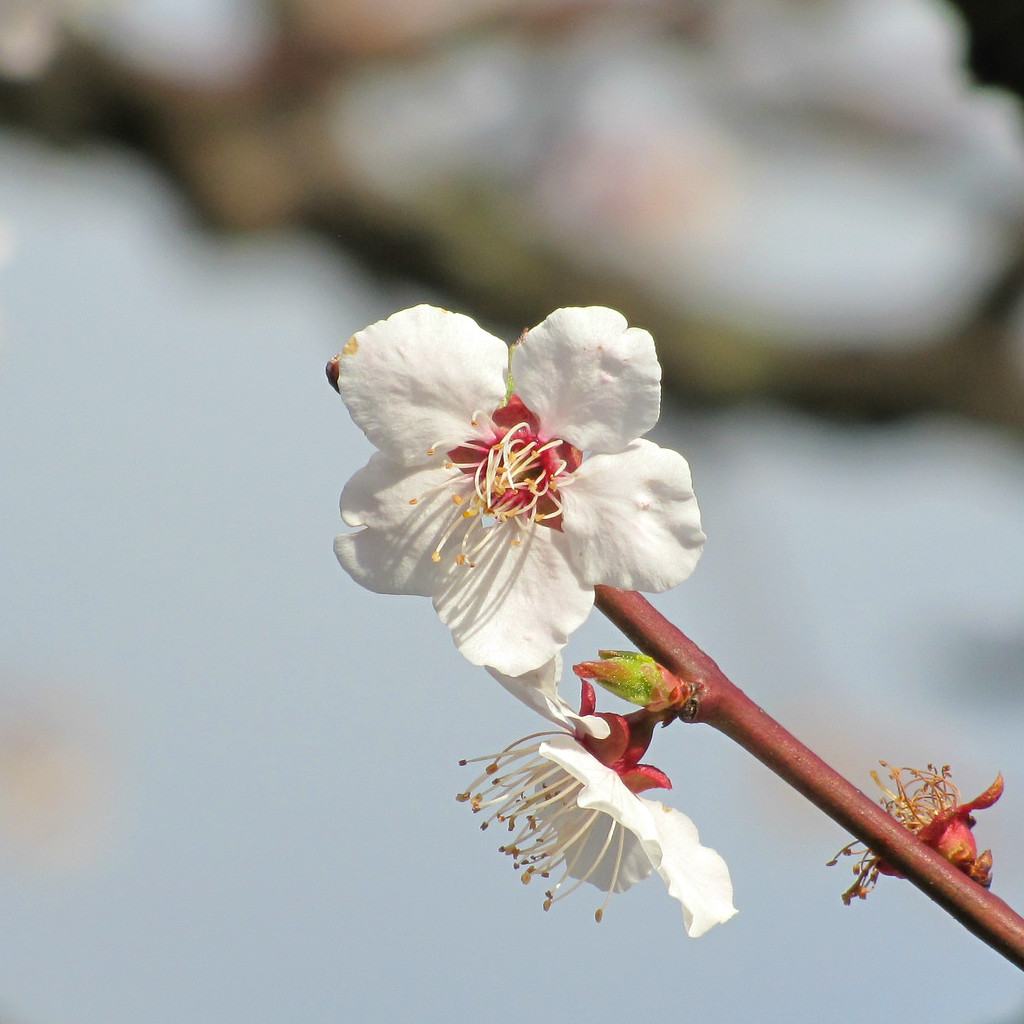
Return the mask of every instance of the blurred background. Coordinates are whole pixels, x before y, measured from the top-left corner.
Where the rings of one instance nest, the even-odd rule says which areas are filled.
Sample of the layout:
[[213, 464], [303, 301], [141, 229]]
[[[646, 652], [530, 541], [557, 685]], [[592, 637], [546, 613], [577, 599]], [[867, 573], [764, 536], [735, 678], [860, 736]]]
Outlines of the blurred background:
[[[1024, 7], [988, 0], [335, 0], [0, 0], [0, 1024], [378, 1022], [661, 1021], [1024, 1021], [1024, 986], [1017, 972], [903, 882], [885, 877], [867, 902], [842, 906], [850, 865], [823, 866], [850, 838], [724, 738], [696, 727], [659, 731], [649, 756], [676, 784], [669, 797], [731, 865], [740, 916], [694, 942], [657, 877], [612, 900], [601, 926], [592, 918], [603, 897], [588, 887], [545, 914], [455, 795], [470, 780], [456, 760], [494, 751], [537, 727], [528, 712], [458, 656], [427, 602], [365, 594], [338, 567], [331, 551], [341, 487], [371, 452], [321, 369], [355, 329], [421, 300], [465, 311], [510, 341], [559, 305], [609, 304], [654, 333], [666, 371], [665, 414], [653, 437], [688, 455], [710, 540], [695, 577], [655, 602], [765, 708], [868, 792], [875, 762], [949, 764], [968, 799], [1004, 772], [1007, 793], [975, 830], [994, 855], [994, 891], [1024, 908], [1024, 130]], [[596, 614], [569, 644], [570, 662], [624, 641]]]

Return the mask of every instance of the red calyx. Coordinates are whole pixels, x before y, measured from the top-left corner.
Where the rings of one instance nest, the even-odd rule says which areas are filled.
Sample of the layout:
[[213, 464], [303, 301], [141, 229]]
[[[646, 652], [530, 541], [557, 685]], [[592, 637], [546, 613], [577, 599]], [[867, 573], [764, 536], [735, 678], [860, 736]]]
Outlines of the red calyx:
[[654, 728], [661, 719], [643, 709], [626, 716], [608, 713], [595, 713], [596, 695], [593, 685], [582, 679], [580, 715], [595, 715], [608, 723], [610, 730], [608, 737], [600, 739], [587, 735], [578, 738], [579, 742], [601, 763], [616, 772], [630, 791], [635, 793], [654, 788], [670, 789], [672, 785], [666, 774], [654, 766], [639, 763], [641, 757], [646, 753], [652, 738]]

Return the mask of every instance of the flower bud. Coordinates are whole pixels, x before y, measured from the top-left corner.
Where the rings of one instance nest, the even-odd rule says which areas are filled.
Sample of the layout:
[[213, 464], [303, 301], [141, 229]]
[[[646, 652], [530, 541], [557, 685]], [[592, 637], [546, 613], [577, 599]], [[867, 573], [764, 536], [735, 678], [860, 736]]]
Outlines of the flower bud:
[[574, 673], [582, 679], [591, 679], [616, 696], [654, 712], [679, 709], [691, 695], [690, 687], [650, 657], [636, 652], [603, 650], [598, 652], [602, 660], [585, 662], [573, 666]]
[[330, 384], [335, 391], [339, 391], [340, 367], [340, 356], [336, 356], [329, 360], [325, 368], [325, 373]]

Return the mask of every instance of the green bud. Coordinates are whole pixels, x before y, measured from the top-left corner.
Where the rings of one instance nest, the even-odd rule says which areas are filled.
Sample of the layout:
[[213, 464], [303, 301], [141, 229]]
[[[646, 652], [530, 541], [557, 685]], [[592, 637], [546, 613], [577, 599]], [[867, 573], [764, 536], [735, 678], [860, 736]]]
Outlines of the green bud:
[[680, 707], [689, 694], [688, 689], [681, 681], [650, 657], [636, 652], [603, 650], [598, 652], [602, 660], [585, 662], [573, 666], [574, 673], [581, 678], [592, 680], [610, 692], [627, 701], [653, 711], [658, 711]]

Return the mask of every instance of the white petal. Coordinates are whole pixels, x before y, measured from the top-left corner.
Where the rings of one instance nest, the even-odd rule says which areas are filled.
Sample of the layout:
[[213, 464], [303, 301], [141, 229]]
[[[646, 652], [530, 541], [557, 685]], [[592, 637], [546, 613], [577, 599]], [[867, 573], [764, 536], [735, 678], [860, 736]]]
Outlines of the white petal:
[[488, 667], [489, 673], [514, 696], [552, 723], [565, 729], [572, 735], [579, 729], [595, 738], [606, 738], [610, 733], [610, 725], [604, 720], [594, 715], [580, 716], [557, 694], [557, 685], [562, 673], [562, 658], [559, 654], [537, 669], [518, 676], [510, 676]]
[[641, 800], [649, 807], [658, 833], [662, 856], [658, 871], [666, 883], [670, 895], [681, 902], [687, 934], [696, 938], [716, 924], [725, 922], [737, 912], [733, 904], [733, 890], [728, 868], [723, 858], [715, 851], [700, 844], [697, 828], [687, 816], [658, 802]]
[[652, 428], [659, 416], [661, 370], [650, 333], [638, 328], [629, 328], [623, 316], [614, 310], [596, 306], [558, 309], [528, 333], [524, 341], [514, 349], [512, 370], [516, 392], [539, 418], [545, 435], [562, 438], [584, 451], [616, 452]]
[[690, 576], [699, 560], [705, 540], [687, 462], [680, 454], [642, 439], [633, 442], [626, 451], [613, 455], [597, 455], [585, 460], [562, 493], [563, 509], [563, 531], [568, 539], [573, 559], [587, 583], [662, 593]]
[[[583, 586], [570, 562], [567, 540], [560, 532], [536, 525], [521, 531], [514, 520], [488, 527], [489, 545], [475, 558], [476, 566], [447, 564], [445, 580], [435, 594], [434, 605], [442, 621], [451, 629], [460, 652], [474, 664], [487, 665], [514, 677], [542, 666], [564, 646], [570, 633], [584, 621], [595, 599], [592, 587]], [[520, 547], [509, 544], [513, 538], [521, 541]]]
[[356, 333], [340, 352], [338, 387], [353, 419], [375, 446], [395, 461], [409, 465], [425, 461], [429, 448], [447, 451], [475, 435], [471, 423], [477, 413], [490, 414], [504, 398], [508, 351], [506, 344], [482, 329], [469, 317], [425, 304], [398, 312]]
[[[658, 844], [658, 833], [647, 805], [650, 801], [642, 801], [627, 788], [616, 773], [602, 764], [580, 744], [568, 737], [554, 737], [542, 744], [542, 748], [550, 748], [548, 754], [542, 749], [541, 753], [557, 763], [584, 784], [577, 801], [581, 807], [599, 810], [613, 817], [643, 841]], [[655, 868], [660, 861], [660, 852], [655, 848], [649, 851]]]
[[[603, 765], [571, 737], [552, 737], [540, 745], [538, 753], [560, 766], [585, 785], [576, 798], [581, 809], [600, 811], [627, 829], [614, 891], [621, 892], [648, 876], [661, 860], [655, 825], [647, 804], [627, 789], [617, 774]], [[579, 861], [581, 875], [590, 868], [607, 835], [608, 825], [600, 822], [594, 826]], [[611, 887], [618, 840], [613, 840], [610, 857], [607, 853], [598, 867], [586, 880], [606, 892]]]
[[[458, 514], [451, 497], [452, 489], [441, 486], [453, 477], [457, 486], [462, 483], [453, 472], [437, 465], [426, 468], [404, 467], [377, 453], [347, 484], [341, 496], [342, 517], [348, 525], [365, 529], [335, 538], [335, 551], [340, 563], [359, 584], [377, 593], [433, 595], [443, 575], [443, 569], [430, 558], [447, 527]], [[465, 489], [472, 486], [466, 477]], [[409, 503], [413, 499], [419, 499], [415, 505]]]
[[[728, 867], [717, 852], [700, 844], [698, 831], [692, 821], [681, 813], [658, 802], [639, 797], [629, 791], [614, 772], [602, 765], [579, 744], [567, 736], [553, 738], [540, 745], [539, 753], [560, 766], [584, 784], [577, 798], [578, 807], [601, 811], [615, 819], [635, 837], [635, 843], [626, 842], [616, 891], [622, 891], [654, 870], [664, 879], [670, 895], [681, 903], [686, 928], [690, 937], [697, 937], [714, 925], [726, 921], [736, 913]], [[608, 860], [587, 879], [607, 890], [611, 880], [612, 862]], [[598, 825], [592, 837], [602, 841], [607, 832]]]
[[[614, 819], [608, 815], [603, 815], [587, 834], [580, 850], [574, 850], [572, 854], [575, 864], [568, 872], [570, 877], [579, 878], [586, 874], [586, 881], [604, 892], [612, 891], [616, 893], [624, 892], [634, 884], [650, 876], [652, 869], [652, 863], [643, 843], [629, 830], [617, 829], [617, 833], [608, 841], [609, 830], [614, 827]], [[572, 834], [567, 827], [559, 828], [560, 835]], [[578, 829], [578, 818], [576, 823], [566, 822], [570, 826], [575, 823]], [[590, 812], [582, 809], [581, 814]]]

